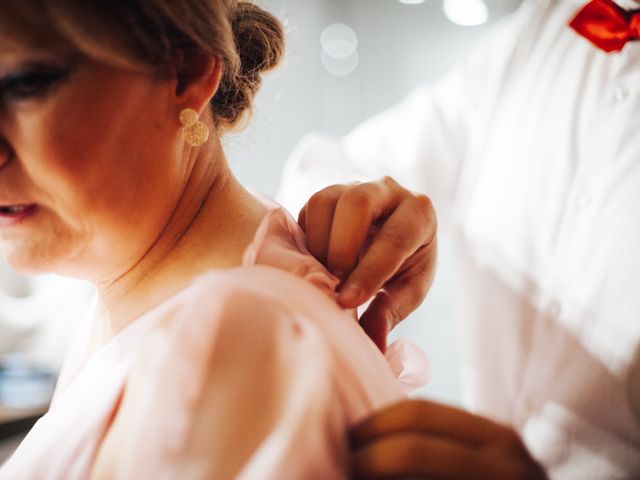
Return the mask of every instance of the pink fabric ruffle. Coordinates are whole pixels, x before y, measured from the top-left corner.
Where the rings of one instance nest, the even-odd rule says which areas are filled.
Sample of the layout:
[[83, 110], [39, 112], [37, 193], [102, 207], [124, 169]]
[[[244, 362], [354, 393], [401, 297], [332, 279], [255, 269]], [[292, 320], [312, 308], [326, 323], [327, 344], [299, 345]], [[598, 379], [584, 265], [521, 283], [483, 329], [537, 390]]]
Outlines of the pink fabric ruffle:
[[428, 383], [430, 376], [430, 364], [427, 355], [415, 344], [409, 341], [400, 339], [394, 342], [388, 347], [385, 354], [385, 358], [389, 364], [392, 371], [403, 388], [405, 393], [409, 394], [422, 387]]

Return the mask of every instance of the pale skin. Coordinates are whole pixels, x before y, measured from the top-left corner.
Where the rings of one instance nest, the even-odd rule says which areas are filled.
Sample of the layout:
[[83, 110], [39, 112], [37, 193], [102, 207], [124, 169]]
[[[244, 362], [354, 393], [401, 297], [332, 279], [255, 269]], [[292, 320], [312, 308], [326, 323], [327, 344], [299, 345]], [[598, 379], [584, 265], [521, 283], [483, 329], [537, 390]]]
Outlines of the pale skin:
[[[0, 227], [0, 254], [14, 269], [26, 273], [52, 272], [87, 279], [95, 284], [99, 295], [99, 311], [91, 347], [94, 351], [141, 315], [181, 290], [198, 274], [211, 269], [225, 269], [235, 267], [267, 210], [232, 177], [217, 136], [198, 150], [185, 145], [177, 117], [183, 108], [194, 108], [214, 131], [208, 104], [219, 84], [221, 67], [215, 56], [194, 59], [203, 75], [185, 78], [177, 67], [172, 77], [159, 79], [145, 71], [137, 71], [92, 60], [66, 57], [48, 53], [2, 48], [0, 58], [0, 206], [28, 205], [34, 208], [26, 218]], [[368, 184], [330, 188], [316, 196], [301, 214], [301, 222], [309, 237], [309, 248], [345, 280], [339, 300], [343, 306], [355, 306], [378, 294], [362, 321], [365, 329], [383, 350], [388, 331], [420, 304], [431, 283], [435, 262], [435, 217], [428, 198], [407, 191], [388, 179]], [[389, 438], [384, 450], [392, 453], [407, 448], [407, 442], [396, 439], [397, 430], [415, 431], [415, 421], [396, 422], [403, 415], [382, 413], [369, 429], [375, 439]], [[368, 438], [354, 445], [355, 475], [371, 478], [403, 478], [402, 465], [391, 474], [382, 466], [361, 459]], [[404, 472], [419, 473], [414, 464], [432, 465], [424, 449], [411, 448]], [[470, 423], [468, 413], [451, 409], [449, 413], [463, 431]], [[520, 451], [489, 449], [490, 455], [521, 461]], [[451, 434], [452, 458], [468, 446]], [[413, 439], [434, 435], [428, 426], [422, 426]], [[356, 208], [362, 223], [348, 222]], [[109, 471], [98, 468], [94, 473], [97, 478]], [[426, 475], [420, 478], [457, 478]], [[109, 452], [102, 456], [108, 464]]]

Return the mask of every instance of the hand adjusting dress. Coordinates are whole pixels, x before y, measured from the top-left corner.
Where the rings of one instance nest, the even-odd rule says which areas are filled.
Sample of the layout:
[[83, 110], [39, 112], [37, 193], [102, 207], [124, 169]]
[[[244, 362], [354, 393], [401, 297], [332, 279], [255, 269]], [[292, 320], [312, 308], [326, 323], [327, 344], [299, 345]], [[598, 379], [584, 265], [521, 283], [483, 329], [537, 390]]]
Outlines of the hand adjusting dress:
[[61, 376], [51, 409], [36, 425], [0, 472], [0, 479], [88, 479], [104, 438], [119, 428], [116, 412], [127, 407], [125, 435], [119, 436], [112, 478], [141, 479], [239, 478], [246, 479], [346, 479], [347, 457], [347, 429], [373, 410], [406, 397], [405, 391], [426, 381], [426, 357], [409, 342], [397, 342], [388, 349], [387, 362], [349, 314], [334, 303], [337, 281], [304, 249], [304, 234], [284, 210], [274, 207], [261, 223], [240, 267], [224, 271], [211, 271], [195, 279], [186, 289], [138, 319], [85, 362], [80, 362], [87, 345], [89, 327], [78, 335]]

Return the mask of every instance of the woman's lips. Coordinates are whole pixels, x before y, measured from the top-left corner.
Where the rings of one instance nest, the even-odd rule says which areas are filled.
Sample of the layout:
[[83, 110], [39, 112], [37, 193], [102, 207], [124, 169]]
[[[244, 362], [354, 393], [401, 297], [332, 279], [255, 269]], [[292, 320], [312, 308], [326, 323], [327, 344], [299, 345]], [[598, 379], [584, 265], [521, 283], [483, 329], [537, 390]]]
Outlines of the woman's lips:
[[5, 227], [17, 225], [35, 214], [38, 208], [36, 204], [24, 204], [20, 205], [0, 205], [0, 227]]

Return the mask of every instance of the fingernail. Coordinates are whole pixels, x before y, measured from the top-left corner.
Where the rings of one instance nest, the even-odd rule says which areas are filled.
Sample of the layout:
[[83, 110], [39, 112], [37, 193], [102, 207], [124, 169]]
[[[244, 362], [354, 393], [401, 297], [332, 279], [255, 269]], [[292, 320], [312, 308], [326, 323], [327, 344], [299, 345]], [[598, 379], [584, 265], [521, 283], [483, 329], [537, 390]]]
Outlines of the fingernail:
[[359, 301], [362, 291], [360, 287], [356, 285], [352, 284], [347, 286], [342, 290], [340, 292], [339, 296], [341, 303], [351, 305], [355, 304]]

